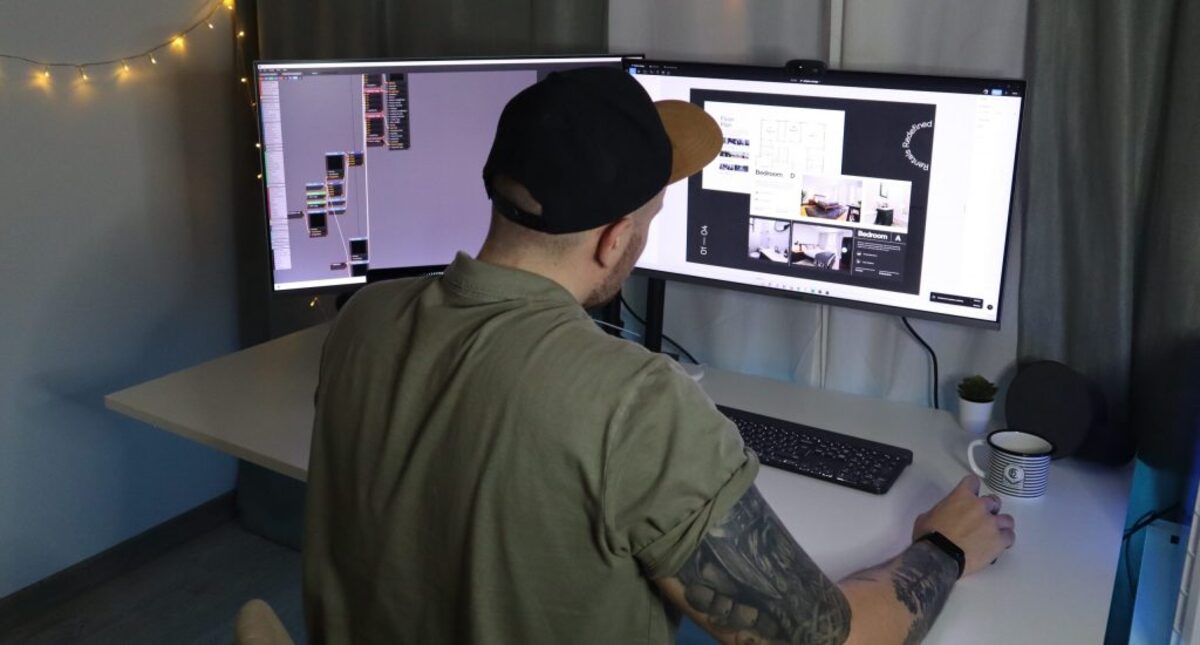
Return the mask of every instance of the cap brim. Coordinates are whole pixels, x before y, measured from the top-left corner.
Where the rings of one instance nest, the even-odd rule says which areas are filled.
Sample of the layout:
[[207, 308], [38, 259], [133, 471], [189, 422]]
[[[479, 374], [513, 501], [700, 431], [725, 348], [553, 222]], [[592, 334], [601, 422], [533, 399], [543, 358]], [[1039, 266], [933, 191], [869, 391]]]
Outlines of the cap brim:
[[717, 157], [722, 145], [723, 136], [717, 122], [701, 108], [689, 102], [678, 100], [664, 100], [654, 102], [672, 146], [672, 165], [669, 184], [692, 175], [701, 170]]

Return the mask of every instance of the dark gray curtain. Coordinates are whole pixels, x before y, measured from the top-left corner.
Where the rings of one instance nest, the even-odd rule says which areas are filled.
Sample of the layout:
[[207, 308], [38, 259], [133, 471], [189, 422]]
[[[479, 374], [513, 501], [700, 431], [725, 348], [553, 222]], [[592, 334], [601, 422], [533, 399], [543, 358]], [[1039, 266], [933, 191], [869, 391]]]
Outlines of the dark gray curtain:
[[[1099, 383], [1109, 398], [1111, 422], [1123, 432], [1119, 453], [1127, 460], [1135, 448], [1138, 455], [1126, 525], [1150, 512], [1176, 507], [1168, 519], [1187, 521], [1196, 479], [1196, 435], [1200, 433], [1200, 88], [1200, 3], [1193, 0], [1032, 0], [1027, 62], [1030, 84], [1023, 169], [1025, 191], [1019, 343], [1022, 359], [1050, 358], [1067, 363]], [[1124, 643], [1129, 639], [1144, 533], [1136, 533], [1123, 548], [1116, 575], [1106, 643]]]
[[353, 58], [585, 53], [606, 52], [607, 34], [607, 0], [258, 0], [259, 32], [263, 58]]
[[1112, 405], [1112, 422], [1127, 432], [1126, 460], [1137, 443], [1142, 459], [1158, 467], [1185, 468], [1197, 417], [1187, 401], [1200, 398], [1195, 379], [1196, 346], [1200, 339], [1200, 72], [1200, 3], [1190, 0], [1035, 0], [1030, 6], [1029, 69], [1029, 105], [1024, 154], [1026, 186], [1019, 350], [1023, 358], [1047, 358], [1065, 362], [1100, 383]]

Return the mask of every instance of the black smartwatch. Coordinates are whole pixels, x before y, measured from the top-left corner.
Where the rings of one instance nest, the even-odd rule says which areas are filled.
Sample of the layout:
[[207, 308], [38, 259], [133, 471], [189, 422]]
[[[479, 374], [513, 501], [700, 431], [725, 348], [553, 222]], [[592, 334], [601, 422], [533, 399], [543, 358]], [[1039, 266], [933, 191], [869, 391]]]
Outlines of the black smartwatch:
[[961, 578], [965, 569], [965, 553], [959, 546], [939, 532], [932, 531], [918, 538], [917, 542], [926, 541], [936, 547], [954, 560], [958, 568], [958, 573], [957, 578]]

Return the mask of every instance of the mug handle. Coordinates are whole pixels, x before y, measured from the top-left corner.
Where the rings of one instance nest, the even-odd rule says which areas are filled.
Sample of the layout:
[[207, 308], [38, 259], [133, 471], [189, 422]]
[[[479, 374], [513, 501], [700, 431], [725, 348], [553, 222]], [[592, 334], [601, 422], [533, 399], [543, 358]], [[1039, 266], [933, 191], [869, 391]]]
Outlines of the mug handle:
[[976, 439], [970, 443], [967, 449], [967, 457], [971, 469], [975, 474], [981, 478], [986, 478], [986, 473], [979, 467], [974, 458], [974, 453], [976, 446], [983, 445], [987, 442], [983, 439]]

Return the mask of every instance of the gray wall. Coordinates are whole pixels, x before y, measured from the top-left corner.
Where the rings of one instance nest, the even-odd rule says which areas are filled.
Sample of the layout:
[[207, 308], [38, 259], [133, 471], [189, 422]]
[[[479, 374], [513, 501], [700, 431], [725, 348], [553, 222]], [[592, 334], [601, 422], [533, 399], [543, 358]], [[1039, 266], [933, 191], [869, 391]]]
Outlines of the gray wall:
[[[91, 82], [81, 83], [73, 71], [56, 71], [50, 84], [35, 81], [33, 67], [0, 61], [0, 330], [0, 525], [0, 598], [232, 488], [235, 464], [233, 459], [103, 409], [104, 394], [231, 351], [236, 343], [232, 238], [231, 159], [234, 78], [228, 17], [222, 12], [214, 30], [203, 29], [187, 41], [186, 52], [162, 55], [158, 66], [135, 60], [133, 74], [117, 81], [114, 67], [90, 70]], [[71, 60], [107, 58], [149, 46], [193, 20], [207, 2], [176, 0], [161, 2], [64, 0], [56, 3], [0, 2], [0, 50], [29, 56]]]

